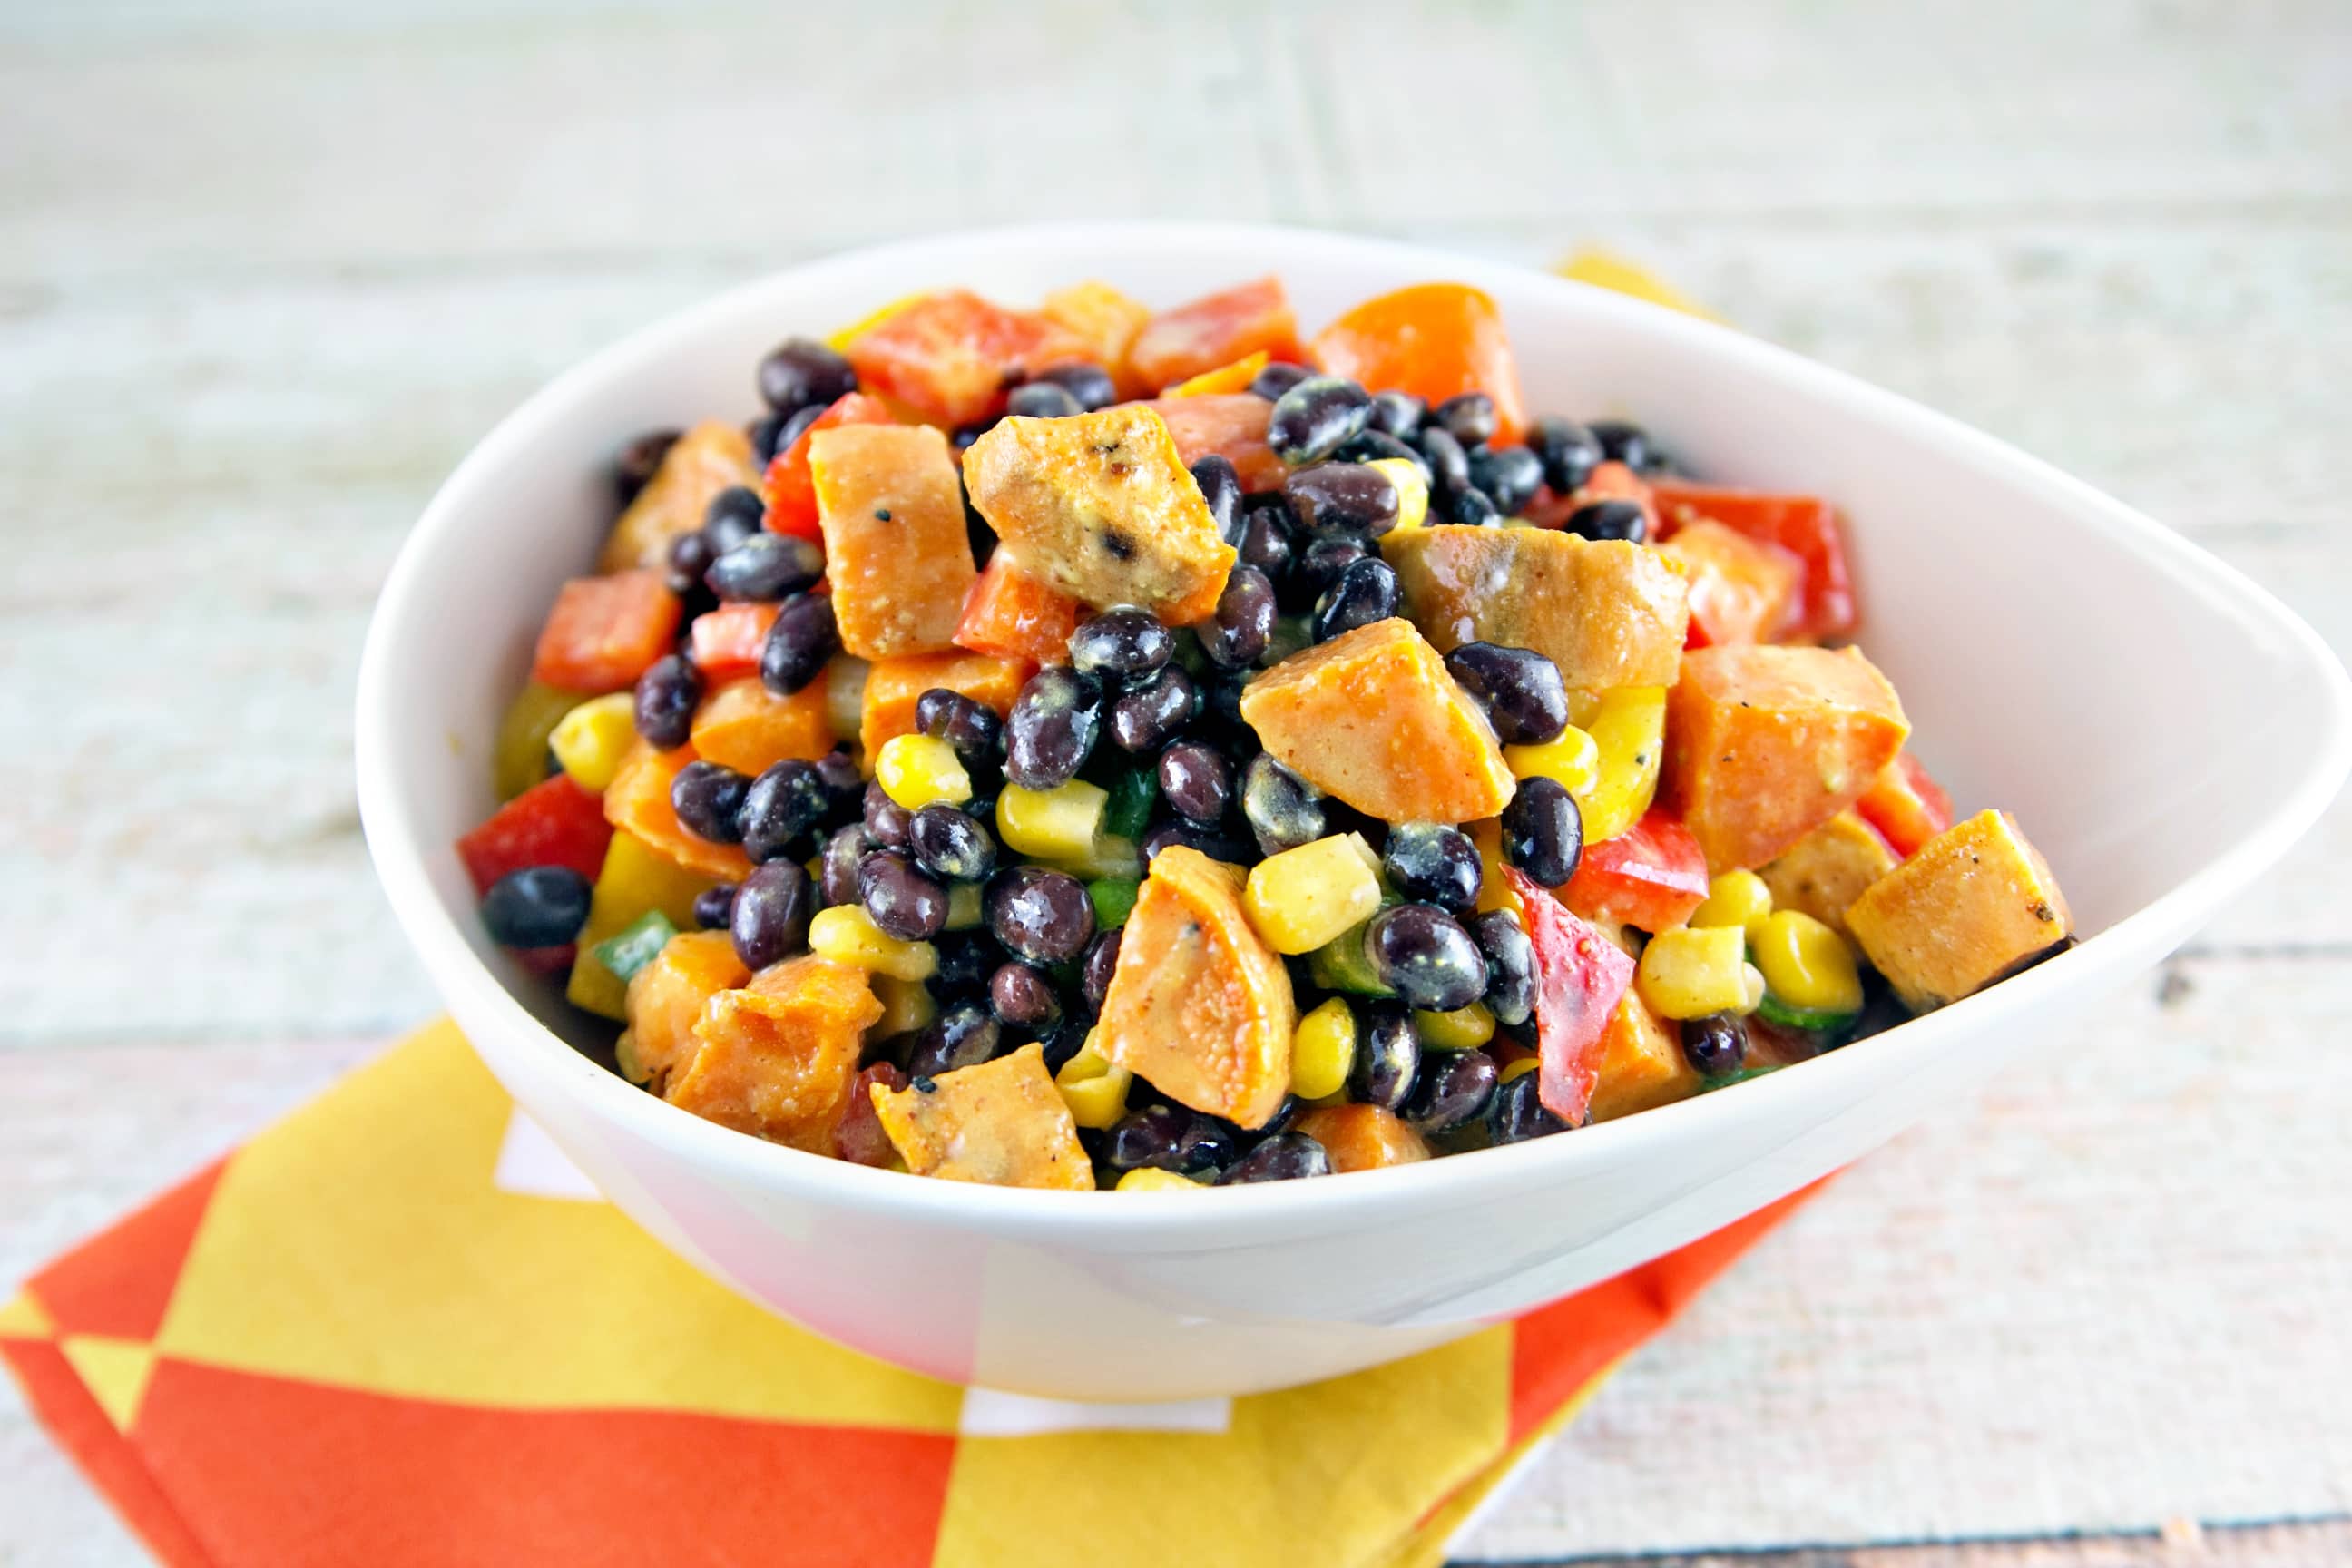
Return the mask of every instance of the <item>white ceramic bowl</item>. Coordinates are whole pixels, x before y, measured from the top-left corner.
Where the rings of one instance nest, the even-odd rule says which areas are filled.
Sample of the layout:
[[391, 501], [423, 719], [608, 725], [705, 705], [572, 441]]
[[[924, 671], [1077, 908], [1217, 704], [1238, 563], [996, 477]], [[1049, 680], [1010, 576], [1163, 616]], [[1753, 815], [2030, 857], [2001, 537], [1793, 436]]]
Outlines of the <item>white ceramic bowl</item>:
[[[394, 910], [457, 1019], [499, 1080], [614, 1202], [679, 1254], [755, 1300], [855, 1349], [942, 1378], [1059, 1397], [1144, 1400], [1254, 1391], [1325, 1377], [1425, 1348], [1674, 1249], [1853, 1160], [1922, 1116], [1964, 1110], [1969, 1092], [2158, 960], [2302, 835], [2338, 788], [2352, 753], [2352, 705], [2342, 668], [2315, 635], [2268, 595], [2147, 519], [2007, 446], [1891, 395], [1729, 331], [1534, 272], [1394, 244], [1272, 228], [1100, 224], [950, 235], [787, 269], [646, 330], [555, 380], [488, 434], [437, 494], [395, 563], [371, 630], [360, 681], [356, 761], [366, 836]], [[560, 580], [586, 569], [611, 513], [607, 464], [643, 428], [753, 413], [752, 365], [782, 336], [827, 331], [909, 290], [953, 283], [1015, 303], [1091, 276], [1165, 305], [1270, 269], [1281, 273], [1309, 327], [1376, 291], [1433, 277], [1472, 281], [1500, 300], [1534, 409], [1640, 416], [1702, 474], [1829, 495], [1849, 512], [1867, 649], [1902, 691], [1921, 753], [1964, 808], [2010, 807], [2060, 873], [2087, 941], [2011, 982], [1850, 1048], [1732, 1089], [1567, 1135], [1407, 1168], [1198, 1194], [1118, 1196], [1003, 1190], [911, 1178], [781, 1149], [701, 1121], [633, 1088], [571, 1048], [562, 1005], [487, 942], [451, 841], [491, 809], [487, 759], [500, 710], [522, 679], [536, 626]]]

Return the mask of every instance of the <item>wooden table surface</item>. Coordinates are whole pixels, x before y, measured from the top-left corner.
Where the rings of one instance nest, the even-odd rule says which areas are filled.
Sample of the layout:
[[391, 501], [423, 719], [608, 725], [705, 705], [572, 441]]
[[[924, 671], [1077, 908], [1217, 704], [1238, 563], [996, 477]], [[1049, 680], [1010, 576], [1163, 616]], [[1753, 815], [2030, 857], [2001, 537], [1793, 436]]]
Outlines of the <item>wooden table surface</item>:
[[[0, 1283], [321, 1086], [434, 1007], [366, 868], [352, 796], [349, 704], [363, 619], [400, 535], [469, 441], [546, 376], [624, 330], [762, 269], [855, 243], [951, 226], [1066, 216], [1217, 216], [1395, 234], [1538, 262], [1596, 240], [1650, 265], [1751, 330], [1972, 420], [2112, 489], [2243, 568], [2352, 647], [2352, 12], [2341, 4], [1871, 4], [1092, 5], [636, 7], [448, 1], [331, 14], [287, 0], [122, 6], [34, 3], [0, 11], [0, 521], [14, 566], [0, 584]], [[2288, 864], [2103, 1020], [1851, 1173], [1637, 1358], [1462, 1545], [1476, 1560], [1781, 1550], [1806, 1565], [2352, 1560], [2352, 807], [2340, 804]], [[129, 1564], [141, 1555], [13, 1403], [0, 1394], [0, 1564]]]

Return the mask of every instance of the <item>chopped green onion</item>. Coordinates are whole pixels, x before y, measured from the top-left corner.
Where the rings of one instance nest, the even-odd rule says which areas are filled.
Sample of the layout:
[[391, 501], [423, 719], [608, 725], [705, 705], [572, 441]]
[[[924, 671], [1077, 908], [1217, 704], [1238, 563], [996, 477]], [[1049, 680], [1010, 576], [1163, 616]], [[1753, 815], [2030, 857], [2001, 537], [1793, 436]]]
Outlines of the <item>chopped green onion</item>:
[[662, 910], [650, 910], [614, 936], [592, 948], [593, 957], [625, 984], [637, 971], [655, 959], [677, 931]]
[[1111, 783], [1101, 831], [1107, 837], [1128, 839], [1139, 838], [1147, 826], [1158, 794], [1156, 767], [1139, 766], [1125, 771]]

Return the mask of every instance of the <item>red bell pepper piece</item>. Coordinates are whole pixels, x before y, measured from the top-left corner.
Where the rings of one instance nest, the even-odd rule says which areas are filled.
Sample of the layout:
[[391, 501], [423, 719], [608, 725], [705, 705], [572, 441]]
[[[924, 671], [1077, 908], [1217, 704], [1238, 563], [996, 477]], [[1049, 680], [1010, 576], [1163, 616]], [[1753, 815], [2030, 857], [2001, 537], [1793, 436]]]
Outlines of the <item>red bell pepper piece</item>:
[[506, 950], [527, 972], [542, 976], [555, 976], [568, 971], [576, 960], [576, 944], [567, 943], [555, 946]]
[[764, 645], [781, 607], [773, 603], [734, 602], [706, 612], [691, 622], [689, 639], [690, 657], [707, 684], [718, 684], [757, 671]]
[[1128, 362], [1138, 377], [1150, 387], [1163, 389], [1263, 351], [1273, 360], [1295, 363], [1304, 359], [1295, 315], [1280, 279], [1269, 276], [1190, 302], [1150, 317], [1130, 344]]
[[1837, 513], [1826, 500], [1811, 496], [1769, 494], [1700, 484], [1663, 477], [1649, 482], [1665, 537], [1691, 517], [1709, 517], [1745, 536], [1790, 551], [1804, 565], [1801, 612], [1786, 635], [1800, 638], [1824, 639], [1850, 633], [1858, 623], [1858, 611]]
[[1187, 467], [1212, 454], [1222, 455], [1234, 464], [1244, 492], [1255, 493], [1279, 489], [1288, 470], [1266, 441], [1272, 405], [1252, 394], [1242, 392], [1157, 399], [1147, 405], [1161, 416]]
[[892, 1163], [897, 1153], [873, 1106], [868, 1086], [877, 1083], [892, 1091], [904, 1090], [909, 1081], [906, 1072], [886, 1060], [861, 1069], [854, 1080], [847, 1103], [835, 1134], [835, 1154], [841, 1160], [884, 1169]]
[[580, 786], [566, 773], [558, 773], [506, 803], [489, 818], [457, 840], [456, 849], [479, 895], [509, 873], [534, 867], [555, 866], [568, 868], [593, 882], [599, 873], [613, 830], [604, 814], [601, 796]]
[[789, 447], [772, 459], [762, 485], [767, 506], [763, 521], [767, 530], [822, 543], [819, 512], [809, 464], [810, 440], [815, 432], [853, 424], [891, 424], [897, 422], [887, 403], [861, 392], [851, 392], [829, 406]]
[[1598, 1081], [1603, 1037], [1618, 1005], [1633, 982], [1635, 961], [1594, 926], [1572, 913], [1542, 887], [1514, 868], [1506, 868], [1505, 874], [1522, 903], [1536, 961], [1539, 1101], [1570, 1128], [1585, 1124]]
[[926, 418], [951, 426], [976, 421], [1002, 409], [1007, 390], [1044, 370], [1092, 358], [1095, 350], [1078, 334], [1041, 314], [1007, 310], [967, 290], [948, 289], [895, 309], [850, 342], [845, 351], [864, 385], [901, 401]]
[[1706, 897], [1709, 881], [1704, 853], [1680, 818], [1654, 807], [1628, 830], [1608, 840], [1585, 846], [1576, 873], [1559, 895], [1570, 910], [1594, 921], [1612, 921], [1654, 933], [1684, 922]]
[[1085, 615], [1084, 606], [1076, 600], [1021, 572], [1000, 549], [982, 570], [970, 592], [952, 641], [967, 651], [1042, 666], [1067, 662], [1069, 639]]
[[1310, 345], [1311, 359], [1330, 374], [1349, 377], [1373, 391], [1398, 389], [1423, 397], [1433, 405], [1461, 394], [1482, 390], [1493, 399], [1497, 416], [1494, 446], [1518, 442], [1526, 426], [1516, 363], [1495, 300], [1482, 290], [1460, 283], [1433, 282], [1406, 287], [1362, 302], [1328, 325]]
[[1906, 751], [1898, 753], [1856, 802], [1856, 812], [1884, 837], [1899, 858], [1907, 858], [1924, 844], [1950, 826], [1955, 817], [1952, 800], [1913, 754]]
[[551, 687], [593, 695], [628, 689], [657, 659], [669, 651], [683, 611], [679, 600], [667, 587], [659, 572], [639, 569], [571, 580], [563, 584], [541, 630], [534, 653], [531, 679]]

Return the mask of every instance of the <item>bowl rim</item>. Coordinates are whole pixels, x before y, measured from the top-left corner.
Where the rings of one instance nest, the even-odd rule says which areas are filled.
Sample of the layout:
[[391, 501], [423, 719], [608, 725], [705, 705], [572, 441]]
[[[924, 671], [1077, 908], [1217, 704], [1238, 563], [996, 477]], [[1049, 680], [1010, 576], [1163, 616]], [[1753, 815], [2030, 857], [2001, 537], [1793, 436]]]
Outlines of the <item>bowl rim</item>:
[[[1839, 1087], [1898, 1075], [1969, 1036], [2020, 1019], [2064, 994], [2122, 980], [2160, 958], [2213, 909], [2282, 856], [2331, 803], [2352, 763], [2352, 683], [2334, 651], [2298, 615], [2244, 574], [2131, 507], [2010, 444], [1897, 394], [1718, 323], [1524, 266], [1401, 242], [1288, 226], [1192, 222], [1109, 221], [1032, 224], [954, 231], [831, 254], [739, 284], [642, 327], [557, 374], [499, 420], [450, 472], [404, 541], [372, 615], [359, 670], [354, 745], [361, 818], [371, 855], [397, 921], [446, 1002], [528, 1043], [549, 1077], [592, 1101], [595, 1114], [683, 1161], [814, 1204], [1013, 1237], [1115, 1247], [1154, 1239], [1186, 1245], [1237, 1245], [1303, 1227], [1335, 1229], [1461, 1207], [1548, 1179], [1565, 1182], [1769, 1112], [1773, 1096], [1836, 1096]], [[1620, 317], [1641, 331], [1808, 390], [1866, 420], [1949, 447], [1961, 459], [1993, 464], [2120, 550], [2191, 571], [2245, 617], [2285, 640], [2315, 679], [2314, 746], [2278, 805], [2165, 892], [2059, 956], [1989, 990], [1871, 1037], [1868, 1050], [1843, 1049], [1742, 1084], [1737, 1095], [1706, 1094], [1556, 1137], [1330, 1180], [1249, 1184], [1204, 1200], [1100, 1204], [1083, 1194], [918, 1179], [766, 1142], [698, 1118], [605, 1071], [542, 1024], [481, 961], [432, 888], [425, 856], [415, 815], [395, 787], [394, 715], [405, 630], [427, 620], [419, 588], [427, 563], [456, 545], [475, 491], [535, 435], [598, 389], [772, 294], [852, 280], [863, 269], [951, 251], [955, 258], [1066, 256], [1073, 277], [1089, 267], [1088, 253], [1116, 246], [1236, 259], [1242, 269], [1308, 270], [1328, 257], [1391, 266], [1405, 275], [1573, 293], [1579, 310]], [[503, 1041], [476, 1049], [503, 1056]]]

